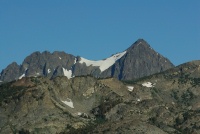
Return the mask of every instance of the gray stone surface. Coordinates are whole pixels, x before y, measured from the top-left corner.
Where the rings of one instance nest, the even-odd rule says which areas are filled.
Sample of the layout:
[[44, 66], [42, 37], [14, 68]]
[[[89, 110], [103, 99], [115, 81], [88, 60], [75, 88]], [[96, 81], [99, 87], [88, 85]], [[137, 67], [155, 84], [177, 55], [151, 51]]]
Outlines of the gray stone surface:
[[80, 57], [78, 56], [76, 57], [70, 54], [63, 52], [55, 52], [51, 53], [47, 51], [41, 53], [39, 52], [35, 52], [30, 55], [23, 61], [22, 65], [18, 65], [15, 63], [10, 64], [7, 68], [2, 71], [0, 76], [0, 80], [5, 82], [8, 81], [12, 81], [17, 79], [24, 74], [27, 77], [33, 77], [44, 76], [49, 78], [53, 78], [57, 76], [64, 76], [63, 68], [73, 72], [71, 76], [78, 76], [89, 75], [99, 78], [97, 77], [103, 78], [112, 77], [116, 78], [120, 80], [130, 80], [147, 76], [159, 72], [163, 71], [170, 68], [174, 66], [168, 59], [159, 54], [151, 48], [149, 44], [145, 41], [143, 39], [139, 39], [131, 46], [126, 50], [126, 54], [123, 56], [107, 69], [105, 71], [101, 72], [98, 66], [88, 66], [84, 63], [79, 63]]
[[112, 66], [107, 70], [100, 75], [103, 77], [114, 77], [119, 79], [120, 80], [130, 80], [143, 77], [146, 76], [163, 71], [164, 71], [174, 66], [169, 60], [161, 55], [155, 51], [150, 46], [147, 42], [142, 39], [138, 39], [133, 45], [127, 49], [127, 53]]

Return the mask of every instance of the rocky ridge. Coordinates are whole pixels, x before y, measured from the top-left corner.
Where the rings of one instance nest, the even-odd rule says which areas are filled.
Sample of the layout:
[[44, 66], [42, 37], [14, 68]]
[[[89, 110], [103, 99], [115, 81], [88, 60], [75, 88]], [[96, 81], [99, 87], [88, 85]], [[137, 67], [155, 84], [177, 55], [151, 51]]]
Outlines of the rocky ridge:
[[77, 133], [87, 133], [91, 134], [98, 133], [103, 133], [107, 134], [114, 133], [140, 134], [144, 133], [149, 134], [164, 134], [168, 133], [172, 134], [183, 133], [191, 133], [196, 134], [200, 133], [200, 116], [199, 112], [200, 108], [200, 61], [194, 61], [169, 69], [160, 73], [155, 74], [132, 81], [133, 80], [120, 81], [115, 78], [105, 78], [107, 79], [96, 78], [89, 76], [81, 76], [68, 79], [67, 77], [61, 76], [50, 79], [46, 77], [27, 77], [11, 82], [0, 84], [0, 133], [67, 133], [72, 134]]
[[79, 56], [74, 56], [70, 54], [63, 52], [55, 52], [51, 53], [46, 51], [41, 53], [37, 52], [32, 53], [30, 56], [26, 57], [21, 65], [19, 65], [15, 62], [12, 63], [5, 68], [1, 73], [0, 77], [0, 81], [7, 82], [19, 79], [23, 77], [36, 77], [41, 76], [49, 78], [53, 78], [57, 76], [66, 76], [70, 78], [77, 76], [89, 75], [93, 76], [97, 78], [103, 78], [112, 77], [116, 78], [120, 80], [131, 80], [139, 78], [146, 76], [163, 71], [170, 68], [174, 66], [169, 60], [158, 53], [152, 49], [148, 43], [142, 39], [139, 39], [132, 45], [126, 50], [120, 53], [118, 53], [106, 59], [97, 61], [91, 61]]

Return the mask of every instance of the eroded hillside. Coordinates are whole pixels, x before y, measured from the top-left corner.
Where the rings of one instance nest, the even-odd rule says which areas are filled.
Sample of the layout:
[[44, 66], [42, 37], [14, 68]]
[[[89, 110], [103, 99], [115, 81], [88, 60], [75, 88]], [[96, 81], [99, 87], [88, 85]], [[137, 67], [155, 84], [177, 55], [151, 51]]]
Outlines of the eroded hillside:
[[28, 77], [15, 81], [0, 85], [0, 133], [53, 133], [103, 133], [107, 134], [114, 133], [125, 133], [130, 134], [135, 133], [140, 134], [145, 133], [149, 134], [180, 133], [200, 133], [200, 102], [200, 61], [194, 61], [179, 66], [161, 73], [153, 75], [134, 81], [125, 81], [121, 82], [114, 78], [99, 79], [88, 76], [84, 76], [67, 79], [67, 77], [57, 77], [50, 80], [44, 77]]

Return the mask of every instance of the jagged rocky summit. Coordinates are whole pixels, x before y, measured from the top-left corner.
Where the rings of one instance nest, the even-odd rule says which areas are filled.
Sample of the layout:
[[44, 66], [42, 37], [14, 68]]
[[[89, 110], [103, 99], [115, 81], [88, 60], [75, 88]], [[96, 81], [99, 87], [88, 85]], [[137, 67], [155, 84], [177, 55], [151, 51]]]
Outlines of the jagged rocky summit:
[[74, 56], [70, 54], [63, 52], [55, 52], [51, 53], [46, 51], [41, 53], [37, 52], [32, 53], [30, 56], [26, 57], [21, 65], [19, 65], [15, 62], [12, 63], [5, 68], [1, 73], [0, 77], [0, 81], [7, 82], [19, 79], [23, 77], [34, 77], [43, 76], [49, 78], [53, 78], [57, 76], [65, 76], [69, 79], [76, 76], [80, 76], [91, 75], [95, 77], [102, 78], [112, 77], [116, 78], [120, 80], [131, 80], [139, 78], [163, 71], [175, 66], [167, 59], [160, 54], [153, 50], [147, 42], [142, 39], [139, 39], [134, 43], [126, 50], [120, 53], [115, 54], [110, 57], [103, 60], [95, 61], [89, 60], [79, 56]]

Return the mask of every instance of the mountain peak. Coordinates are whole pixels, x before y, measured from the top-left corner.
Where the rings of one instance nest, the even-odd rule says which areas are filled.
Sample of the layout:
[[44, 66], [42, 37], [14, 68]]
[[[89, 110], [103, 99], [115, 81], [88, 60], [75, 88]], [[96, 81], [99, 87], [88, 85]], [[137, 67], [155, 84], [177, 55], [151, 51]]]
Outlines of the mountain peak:
[[112, 71], [113, 76], [114, 76], [121, 80], [130, 80], [140, 78], [146, 76], [163, 71], [175, 66], [169, 61], [169, 60], [157, 52], [143, 39], [139, 39], [131, 45], [126, 51], [127, 52], [126, 54], [118, 63], [114, 65], [116, 69]]
[[147, 43], [144, 39], [140, 38], [135, 42]]
[[174, 66], [170, 61], [159, 54], [153, 50], [147, 42], [143, 39], [139, 39], [134, 43], [125, 51], [121, 53], [116, 54], [104, 60], [94, 61], [88, 60], [84, 58], [71, 55], [64, 52], [54, 52], [52, 53], [47, 51], [41, 52], [37, 51], [26, 57], [21, 65], [12, 64], [8, 67], [1, 73], [0, 80], [3, 81], [10, 81], [24, 77], [35, 77], [42, 76], [46, 77], [53, 78], [57, 76], [66, 76], [69, 78], [76, 76], [87, 75], [91, 75], [95, 77], [105, 78], [108, 77], [114, 77], [120, 80], [130, 80], [138, 78], [169, 69]]
[[150, 47], [150, 45], [143, 39], [138, 39], [137, 41], [133, 43], [130, 47], [130, 49], [137, 47], [142, 47], [140, 46], [145, 47], [151, 48]]

